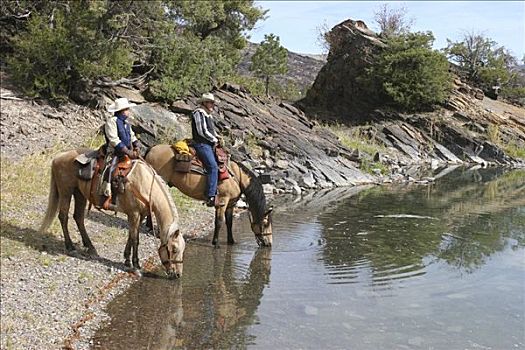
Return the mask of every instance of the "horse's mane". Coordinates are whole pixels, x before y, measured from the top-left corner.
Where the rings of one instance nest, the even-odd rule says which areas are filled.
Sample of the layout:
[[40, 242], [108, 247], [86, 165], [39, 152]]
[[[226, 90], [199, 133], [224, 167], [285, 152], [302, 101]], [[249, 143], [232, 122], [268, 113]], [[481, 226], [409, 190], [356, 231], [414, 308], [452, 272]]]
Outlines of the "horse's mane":
[[172, 196], [171, 195], [168, 191], [168, 187], [167, 184], [162, 177], [155, 172], [155, 178], [160, 182], [160, 186], [162, 190], [162, 191], [167, 199], [170, 206], [170, 208], [174, 217], [174, 220], [170, 226], [168, 233], [168, 237], [174, 233], [175, 231], [179, 229], [178, 222], [178, 212]]
[[250, 177], [250, 181], [247, 187], [241, 187], [242, 191], [245, 195], [249, 208], [250, 212], [252, 215], [254, 223], [259, 223], [263, 220], [266, 209], [266, 199], [261, 181], [255, 173], [243, 164], [240, 162], [235, 162], [239, 167], [246, 175]]
[[174, 221], [172, 222], [168, 231], [168, 236], [174, 232], [179, 229], [178, 224], [178, 212], [172, 196], [168, 191], [168, 187], [167, 184], [161, 176], [157, 174], [157, 172], [148, 164], [144, 162], [140, 161], [142, 163], [151, 170], [155, 180], [159, 186], [161, 190], [168, 202], [171, 212], [174, 217]]

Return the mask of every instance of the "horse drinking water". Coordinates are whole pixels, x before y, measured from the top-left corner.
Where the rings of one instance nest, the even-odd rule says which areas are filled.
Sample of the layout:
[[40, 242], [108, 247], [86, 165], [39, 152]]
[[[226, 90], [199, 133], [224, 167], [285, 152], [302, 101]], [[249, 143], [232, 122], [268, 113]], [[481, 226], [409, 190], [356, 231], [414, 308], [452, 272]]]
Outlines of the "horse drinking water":
[[[160, 237], [161, 243], [158, 253], [168, 276], [177, 278], [182, 275], [183, 267], [183, 255], [185, 247], [185, 241], [180, 232], [178, 212], [164, 182], [147, 163], [140, 160], [134, 160], [124, 182], [124, 191], [117, 196], [115, 209], [126, 214], [128, 218], [129, 230], [127, 243], [124, 251], [125, 265], [130, 267], [130, 252], [133, 247], [133, 256], [132, 261], [134, 269], [140, 269], [138, 254], [139, 237], [138, 233], [141, 220], [152, 210], [156, 217], [160, 227]], [[88, 199], [93, 203], [100, 203], [100, 196], [92, 191], [92, 180], [82, 180], [77, 176], [80, 165], [75, 161], [76, 157], [91, 151], [86, 149], [78, 149], [61, 153], [53, 159], [51, 167], [51, 177], [48, 207], [40, 231], [44, 232], [48, 229], [56, 215], [57, 211], [64, 235], [66, 250], [70, 253], [75, 251], [68, 229], [68, 215], [72, 195], [75, 199], [74, 218], [81, 235], [83, 244], [91, 255], [98, 255], [87, 233], [84, 223], [86, 206]]]
[[[212, 244], [218, 248], [218, 238], [219, 232], [225, 220], [226, 223], [228, 244], [235, 244], [232, 231], [233, 210], [242, 193], [244, 194], [249, 207], [251, 227], [257, 242], [261, 246], [272, 246], [272, 229], [271, 214], [272, 208], [266, 207], [266, 200], [261, 181], [258, 177], [246, 168], [242, 169], [237, 163], [230, 161], [229, 165], [232, 175], [227, 179], [220, 181], [218, 187], [218, 198], [226, 205], [215, 208], [215, 226]], [[163, 144], [152, 147], [146, 156], [146, 160], [169, 185], [177, 188], [186, 195], [198, 200], [206, 200], [205, 192], [206, 186], [206, 175], [192, 172], [175, 172], [175, 152], [171, 146]]]

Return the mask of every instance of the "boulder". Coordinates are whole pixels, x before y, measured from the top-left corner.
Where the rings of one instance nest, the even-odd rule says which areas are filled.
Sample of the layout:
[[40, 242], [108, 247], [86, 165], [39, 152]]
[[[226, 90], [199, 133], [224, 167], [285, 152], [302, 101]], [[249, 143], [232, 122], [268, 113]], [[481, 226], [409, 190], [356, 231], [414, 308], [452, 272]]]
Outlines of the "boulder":
[[378, 96], [365, 91], [358, 81], [357, 77], [361, 76], [375, 59], [376, 55], [386, 46], [382, 39], [368, 28], [364, 22], [348, 19], [333, 27], [327, 35], [331, 44], [326, 63], [318, 74], [314, 83], [307, 93], [305, 98], [299, 104], [308, 112], [319, 114], [336, 114], [355, 117], [372, 110], [378, 101]]
[[132, 107], [133, 114], [132, 123], [139, 126], [148, 131], [149, 136], [140, 138], [145, 144], [150, 146], [160, 142], [165, 143], [171, 143], [181, 139], [191, 137], [191, 126], [187, 117], [173, 113], [158, 105], [150, 104], [144, 104]]
[[310, 171], [309, 173], [301, 177], [298, 183], [299, 183], [300, 186], [307, 188], [315, 188], [316, 182], [314, 177], [312, 173]]
[[169, 107], [172, 112], [177, 113], [187, 114], [191, 114], [193, 110], [192, 106], [191, 106], [184, 101], [182, 100], [179, 100], [172, 102]]
[[128, 88], [120, 86], [114, 86], [111, 91], [117, 97], [122, 97], [127, 98], [130, 102], [137, 103], [141, 104], [146, 102], [145, 98], [142, 95], [140, 91], [132, 88]]

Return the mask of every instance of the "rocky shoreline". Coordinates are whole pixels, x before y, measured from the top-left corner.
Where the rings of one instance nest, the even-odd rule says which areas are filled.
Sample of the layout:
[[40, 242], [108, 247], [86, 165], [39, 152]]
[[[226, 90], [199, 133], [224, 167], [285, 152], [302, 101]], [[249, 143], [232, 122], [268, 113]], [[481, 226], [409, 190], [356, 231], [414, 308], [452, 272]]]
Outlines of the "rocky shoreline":
[[[66, 256], [60, 229], [55, 223], [49, 234], [42, 235], [33, 228], [39, 223], [30, 222], [30, 217], [44, 215], [46, 197], [41, 196], [34, 199], [39, 206], [25, 218], [18, 218], [18, 212], [2, 209], [1, 308], [2, 335], [1, 349], [88, 349], [90, 340], [94, 333], [108, 318], [104, 310], [108, 302], [124, 291], [139, 277], [125, 270], [122, 254], [127, 238], [127, 221], [123, 213], [115, 216], [93, 211], [87, 216], [86, 227], [100, 256], [93, 258], [82, 250], [79, 236], [75, 229], [72, 236], [80, 252], [78, 256]], [[180, 216], [185, 238], [192, 239], [207, 234], [213, 225], [213, 210], [194, 207], [190, 209], [186, 208]], [[141, 231], [140, 237], [139, 254], [144, 271], [158, 268], [160, 264], [157, 254], [158, 239]], [[202, 221], [194, 222], [193, 217], [198, 209]], [[14, 224], [16, 216], [18, 224]]]

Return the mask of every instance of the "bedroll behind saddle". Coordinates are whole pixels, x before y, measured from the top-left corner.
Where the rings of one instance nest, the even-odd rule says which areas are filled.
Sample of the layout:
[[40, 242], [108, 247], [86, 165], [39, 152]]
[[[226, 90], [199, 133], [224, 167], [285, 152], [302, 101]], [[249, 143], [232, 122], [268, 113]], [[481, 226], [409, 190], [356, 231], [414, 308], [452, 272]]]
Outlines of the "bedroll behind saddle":
[[[178, 142], [172, 146], [175, 152], [175, 161], [174, 170], [178, 172], [186, 172], [184, 173], [193, 172], [204, 175], [208, 175], [201, 160], [197, 156], [195, 149], [191, 145], [191, 140], [186, 139]], [[221, 181], [229, 178], [230, 177], [227, 166], [228, 160], [228, 154], [224, 148], [220, 147], [215, 147], [214, 150], [219, 169], [218, 176], [218, 180]], [[185, 152], [185, 146], [181, 144], [183, 142], [187, 145], [188, 153]], [[181, 153], [180, 150], [184, 150]]]

